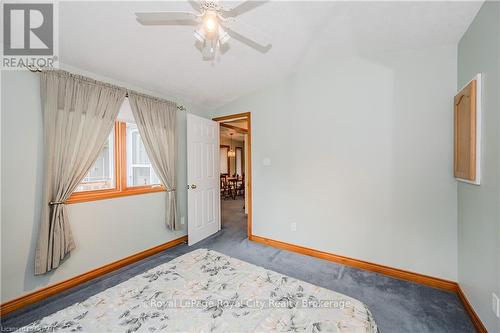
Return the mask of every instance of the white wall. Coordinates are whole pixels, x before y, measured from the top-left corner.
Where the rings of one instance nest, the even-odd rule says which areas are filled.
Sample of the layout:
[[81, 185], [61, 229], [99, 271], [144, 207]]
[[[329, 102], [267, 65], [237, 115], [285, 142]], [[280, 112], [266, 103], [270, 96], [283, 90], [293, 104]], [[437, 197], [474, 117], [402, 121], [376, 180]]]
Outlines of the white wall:
[[[210, 113], [214, 116], [251, 111], [252, 116], [253, 234], [364, 260], [452, 280], [457, 278], [457, 218], [456, 183], [452, 176], [453, 98], [456, 87], [456, 45], [422, 50], [368, 55], [345, 59], [330, 59], [275, 85], [249, 95]], [[262, 165], [265, 158], [271, 158], [271, 166]], [[291, 223], [297, 223], [297, 232], [291, 232]]]
[[500, 100], [500, 2], [485, 2], [458, 45], [458, 80], [457, 89], [460, 89], [478, 73], [483, 73], [482, 116], [482, 155], [481, 186], [459, 183], [458, 190], [458, 282], [489, 332], [500, 332], [500, 320], [495, 317], [491, 308], [493, 291], [500, 297], [500, 153], [500, 118], [499, 114]]
[[[186, 225], [182, 225], [182, 230], [175, 232], [167, 231], [164, 222], [164, 193], [147, 194], [69, 205], [70, 222], [74, 235], [77, 247], [66, 261], [55, 271], [46, 275], [35, 277], [33, 273], [33, 258], [38, 227], [41, 203], [43, 134], [38, 75], [27, 71], [3, 71], [2, 75], [1, 134], [1, 281], [1, 303], [34, 290], [74, 276], [130, 255], [166, 242], [186, 234]], [[187, 215], [186, 200], [186, 117], [184, 112], [179, 112], [177, 125], [179, 162], [178, 166], [178, 203], [179, 215], [185, 219]], [[105, 81], [121, 84], [115, 81], [64, 66], [74, 71]], [[201, 112], [191, 106], [186, 106], [190, 112]]]

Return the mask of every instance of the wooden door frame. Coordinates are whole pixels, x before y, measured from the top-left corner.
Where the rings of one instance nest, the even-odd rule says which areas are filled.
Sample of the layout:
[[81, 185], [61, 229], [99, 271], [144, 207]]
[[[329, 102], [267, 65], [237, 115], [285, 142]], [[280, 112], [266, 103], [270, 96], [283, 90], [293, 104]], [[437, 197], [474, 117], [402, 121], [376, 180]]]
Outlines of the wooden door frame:
[[248, 142], [246, 142], [247, 146], [248, 154], [248, 160], [245, 159], [245, 163], [247, 163], [248, 169], [248, 175], [245, 175], [248, 181], [248, 190], [245, 194], [248, 198], [248, 206], [247, 229], [247, 235], [248, 239], [252, 240], [252, 176], [252, 165], [251, 152], [252, 154], [251, 145], [251, 112], [245, 112], [241, 113], [223, 116], [216, 117], [211, 120], [221, 123], [220, 122], [228, 120], [242, 119], [246, 119], [247, 123], [247, 133]]

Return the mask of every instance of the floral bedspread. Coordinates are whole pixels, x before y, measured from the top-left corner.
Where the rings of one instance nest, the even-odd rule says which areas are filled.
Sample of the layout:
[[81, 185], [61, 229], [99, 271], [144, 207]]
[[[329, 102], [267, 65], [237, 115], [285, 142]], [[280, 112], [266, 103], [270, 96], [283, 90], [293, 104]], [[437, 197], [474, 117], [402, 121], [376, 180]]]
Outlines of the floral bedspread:
[[179, 332], [378, 332], [376, 324], [370, 312], [364, 304], [353, 298], [292, 278], [265, 269], [211, 250], [199, 249], [172, 260], [100, 293], [22, 328], [18, 331], [52, 332], [58, 331], [107, 332], [154, 332], [158, 331]]

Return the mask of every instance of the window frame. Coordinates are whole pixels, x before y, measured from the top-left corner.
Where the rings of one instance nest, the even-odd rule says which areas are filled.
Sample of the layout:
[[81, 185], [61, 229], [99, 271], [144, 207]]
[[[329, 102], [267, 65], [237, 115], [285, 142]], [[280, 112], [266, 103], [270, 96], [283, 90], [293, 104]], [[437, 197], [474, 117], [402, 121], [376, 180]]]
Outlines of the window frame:
[[127, 171], [126, 140], [126, 122], [119, 121], [115, 121], [114, 132], [114, 166], [115, 188], [88, 191], [74, 192], [65, 203], [69, 204], [107, 199], [126, 196], [162, 192], [166, 191], [166, 188], [162, 185], [157, 184], [138, 186], [127, 186]]

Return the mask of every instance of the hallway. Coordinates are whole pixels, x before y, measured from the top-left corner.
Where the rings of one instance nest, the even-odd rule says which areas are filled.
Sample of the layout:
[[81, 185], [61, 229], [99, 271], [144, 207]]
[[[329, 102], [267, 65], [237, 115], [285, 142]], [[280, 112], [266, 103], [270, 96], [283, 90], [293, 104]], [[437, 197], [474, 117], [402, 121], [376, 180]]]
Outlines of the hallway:
[[244, 203], [242, 197], [237, 197], [236, 201], [231, 199], [223, 200], [221, 198], [221, 219], [222, 229], [228, 229], [226, 232], [234, 233], [234, 237], [244, 239], [247, 237], [247, 216], [244, 212], [244, 208], [243, 207]]

